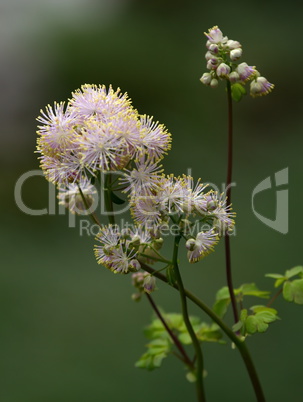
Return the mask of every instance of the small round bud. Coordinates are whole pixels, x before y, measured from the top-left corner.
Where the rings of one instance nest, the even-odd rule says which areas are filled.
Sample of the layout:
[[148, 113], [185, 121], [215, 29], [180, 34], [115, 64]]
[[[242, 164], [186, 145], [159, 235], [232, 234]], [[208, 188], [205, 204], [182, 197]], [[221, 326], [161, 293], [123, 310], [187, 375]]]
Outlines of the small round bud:
[[136, 272], [140, 270], [141, 266], [141, 265], [138, 260], [134, 259], [132, 260], [131, 260], [128, 266], [129, 271], [134, 272]]
[[186, 245], [185, 243], [185, 247], [190, 251], [193, 251], [195, 249], [196, 245], [196, 240], [192, 238], [192, 239], [187, 240]]
[[242, 48], [237, 48], [232, 50], [231, 49], [230, 55], [230, 59], [233, 61], [235, 61], [239, 59], [242, 55]]
[[227, 47], [232, 50], [232, 49], [236, 49], [241, 47], [241, 44], [237, 41], [232, 40], [228, 40], [226, 44]]
[[154, 243], [153, 241], [153, 246], [156, 250], [160, 250], [162, 247], [164, 241], [163, 238], [157, 238], [159, 239], [155, 239]]
[[219, 49], [218, 45], [214, 44], [210, 44], [209, 49], [209, 51], [214, 53], [217, 54], [219, 50]]
[[144, 279], [143, 285], [144, 289], [145, 292], [149, 294], [153, 292], [155, 290], [156, 286], [156, 281], [155, 277], [151, 275], [147, 275]]
[[207, 64], [207, 68], [211, 70], [212, 70], [216, 69], [219, 63], [219, 59], [215, 57], [212, 57], [212, 58], [208, 60]]
[[231, 69], [230, 68], [227, 64], [223, 63], [221, 63], [218, 67], [216, 71], [216, 73], [218, 76], [219, 77], [225, 77], [229, 74]]
[[240, 77], [238, 73], [235, 71], [234, 71], [230, 73], [228, 77], [230, 82], [233, 83], [237, 82], [238, 80], [239, 82]]
[[211, 88], [216, 88], [217, 87], [219, 83], [218, 80], [214, 78], [214, 79], [211, 80], [210, 85]]
[[205, 85], [209, 85], [211, 81], [212, 77], [213, 76], [209, 73], [204, 73], [200, 79], [201, 82]]

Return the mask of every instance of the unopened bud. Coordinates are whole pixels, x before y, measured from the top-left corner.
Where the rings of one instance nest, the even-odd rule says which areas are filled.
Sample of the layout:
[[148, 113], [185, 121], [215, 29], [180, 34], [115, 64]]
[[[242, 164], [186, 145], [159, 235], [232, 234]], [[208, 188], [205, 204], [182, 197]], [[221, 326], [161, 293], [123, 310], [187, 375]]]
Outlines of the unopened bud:
[[227, 64], [223, 63], [221, 63], [218, 67], [216, 71], [216, 74], [220, 77], [226, 77], [230, 72], [230, 68]]
[[186, 248], [190, 251], [193, 251], [195, 249], [196, 245], [196, 240], [192, 238], [192, 239], [187, 240], [186, 245], [185, 243]]
[[214, 78], [214, 79], [211, 80], [210, 85], [211, 88], [216, 88], [217, 87], [219, 82], [218, 81], [218, 80]]
[[201, 82], [205, 85], [209, 85], [211, 81], [212, 77], [213, 76], [209, 73], [204, 73], [200, 79]]
[[144, 286], [144, 291], [149, 294], [153, 292], [155, 290], [156, 286], [156, 280], [154, 276], [150, 275], [149, 275], [144, 278], [143, 288]]
[[235, 61], [239, 59], [242, 55], [242, 48], [237, 48], [232, 50], [231, 49], [230, 55], [230, 59], [233, 61]]

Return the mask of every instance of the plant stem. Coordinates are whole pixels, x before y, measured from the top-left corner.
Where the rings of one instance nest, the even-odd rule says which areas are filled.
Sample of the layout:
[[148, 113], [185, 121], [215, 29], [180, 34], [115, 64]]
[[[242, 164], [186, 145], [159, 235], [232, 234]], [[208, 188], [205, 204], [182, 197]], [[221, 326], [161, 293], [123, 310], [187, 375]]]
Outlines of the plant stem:
[[193, 363], [188, 356], [180, 341], [179, 340], [173, 332], [168, 326], [163, 316], [156, 305], [152, 297], [147, 293], [145, 293], [150, 303], [156, 314], [162, 323], [174, 343], [178, 349], [182, 356], [182, 360], [192, 371], [194, 368]]
[[180, 294], [181, 300], [183, 318], [187, 329], [192, 341], [196, 354], [197, 358], [196, 381], [197, 398], [199, 402], [206, 402], [204, 391], [203, 376], [203, 357], [201, 347], [193, 328], [188, 314], [187, 301], [185, 290], [183, 284], [182, 278], [180, 273], [177, 260], [178, 256], [179, 243], [181, 239], [181, 235], [175, 236], [173, 255], [173, 261], [174, 271]]
[[277, 298], [282, 292], [283, 288], [280, 288], [270, 300], [267, 304], [267, 305], [265, 306], [270, 307]]
[[[211, 309], [203, 302], [188, 290], [184, 289], [186, 297], [203, 310], [222, 330], [228, 337], [237, 347], [245, 364], [248, 373], [253, 387], [255, 392], [256, 398], [258, 402], [265, 402], [264, 394], [253, 362], [245, 342], [240, 339], [220, 318], [220, 317], [216, 315], [212, 309]], [[169, 284], [168, 280], [166, 276], [143, 263], [141, 263], [141, 267], [145, 270], [164, 282]], [[178, 290], [179, 290], [179, 284], [175, 284], [171, 286]]]
[[[228, 155], [227, 170], [226, 191], [227, 203], [231, 205], [231, 193], [232, 173], [233, 151], [233, 118], [232, 107], [231, 84], [227, 79], [227, 87], [228, 109]], [[232, 276], [231, 261], [230, 242], [230, 238], [228, 233], [226, 231], [225, 236], [225, 249], [226, 271], [227, 283], [231, 300], [232, 307], [234, 318], [235, 323], [239, 321], [236, 299], [234, 294]]]
[[[79, 184], [78, 185], [79, 191], [85, 206], [88, 211], [90, 207], [91, 206], [89, 206], [85, 196]], [[92, 212], [88, 214], [92, 220], [94, 222], [99, 226], [101, 227], [101, 225], [95, 213], [93, 212]]]
[[111, 197], [111, 173], [106, 173], [105, 176], [105, 181], [103, 190], [104, 196], [105, 207], [110, 224], [115, 224], [115, 220], [113, 208], [113, 205]]

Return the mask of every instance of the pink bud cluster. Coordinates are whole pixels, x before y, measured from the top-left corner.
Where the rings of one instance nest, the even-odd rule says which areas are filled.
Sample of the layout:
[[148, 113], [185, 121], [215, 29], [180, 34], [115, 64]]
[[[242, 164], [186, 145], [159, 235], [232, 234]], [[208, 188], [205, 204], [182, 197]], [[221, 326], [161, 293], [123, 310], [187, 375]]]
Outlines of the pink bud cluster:
[[245, 62], [238, 64], [238, 60], [241, 58], [243, 51], [240, 42], [228, 39], [216, 25], [208, 30], [208, 33], [205, 33], [207, 40], [206, 44], [207, 50], [205, 57], [207, 62], [206, 66], [209, 72], [204, 73], [200, 79], [202, 83], [213, 88], [217, 87], [220, 80], [228, 80], [233, 85], [240, 86], [241, 92], [242, 94], [246, 92], [244, 88], [245, 84], [250, 80], [250, 95], [254, 97], [266, 95], [274, 88], [274, 85], [268, 82], [266, 78], [260, 76], [260, 74], [254, 66], [250, 66]]

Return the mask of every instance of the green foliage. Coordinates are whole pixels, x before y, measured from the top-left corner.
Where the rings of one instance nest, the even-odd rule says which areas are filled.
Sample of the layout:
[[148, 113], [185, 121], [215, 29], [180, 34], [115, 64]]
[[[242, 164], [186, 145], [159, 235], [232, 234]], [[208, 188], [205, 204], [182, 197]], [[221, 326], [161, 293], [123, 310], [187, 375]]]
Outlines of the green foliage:
[[[241, 285], [238, 289], [234, 289], [234, 293], [237, 301], [243, 301], [243, 296], [253, 296], [261, 298], [269, 298], [270, 292], [264, 291], [259, 290], [257, 286], [253, 283], [249, 284], [245, 284]], [[213, 307], [213, 309], [220, 318], [224, 317], [231, 300], [230, 297], [228, 287], [225, 286], [218, 291], [216, 295], [216, 301]]]
[[[286, 301], [293, 302], [297, 304], [303, 304], [303, 266], [297, 266], [285, 271], [285, 275], [277, 274], [267, 274], [266, 277], [275, 279], [274, 285], [276, 288], [283, 285], [283, 292], [282, 290], [283, 297]], [[290, 280], [292, 278], [296, 276], [299, 276], [300, 279], [296, 279]]]
[[[163, 360], [172, 350], [174, 344], [170, 335], [166, 330], [160, 319], [156, 318], [144, 330], [145, 337], [151, 341], [146, 345], [147, 350], [136, 363], [136, 367], [152, 370], [161, 366]], [[225, 343], [221, 340], [222, 334], [217, 324], [212, 324], [210, 325], [203, 322], [197, 317], [191, 316], [190, 320], [198, 339], [202, 342], [214, 342]], [[179, 341], [185, 345], [190, 345], [192, 341], [185, 325], [182, 315], [174, 313], [168, 314], [161, 313], [169, 328], [177, 337]], [[188, 377], [192, 379], [192, 375]]]
[[303, 303], [303, 279], [298, 279], [291, 281], [287, 281], [284, 283], [283, 290], [283, 296], [286, 301], [293, 302], [302, 305]]
[[242, 84], [238, 83], [235, 83], [231, 85], [231, 92], [233, 100], [234, 100], [237, 102], [239, 102], [246, 93], [246, 89], [245, 88]]
[[266, 306], [258, 305], [257, 306], [253, 306], [249, 309], [252, 311], [252, 314], [248, 314], [248, 310], [244, 308], [241, 312], [240, 316], [240, 320], [233, 326], [233, 330], [236, 332], [240, 331], [243, 336], [247, 336], [249, 334], [253, 334], [257, 332], [262, 333], [268, 329], [269, 323], [273, 322], [279, 319], [277, 315], [277, 311], [274, 309]]

